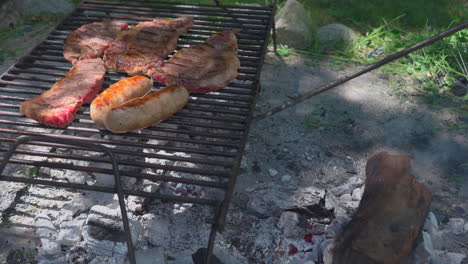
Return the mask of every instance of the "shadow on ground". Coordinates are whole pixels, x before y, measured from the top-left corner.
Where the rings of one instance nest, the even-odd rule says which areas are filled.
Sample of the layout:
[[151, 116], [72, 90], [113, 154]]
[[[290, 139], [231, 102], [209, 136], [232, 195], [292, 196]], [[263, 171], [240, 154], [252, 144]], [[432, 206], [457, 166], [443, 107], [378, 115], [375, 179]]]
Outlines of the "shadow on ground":
[[[388, 81], [381, 79], [378, 72], [372, 72], [367, 74], [268, 118], [253, 123], [242, 165], [242, 172], [237, 181], [234, 208], [249, 211], [248, 202], [256, 186], [285, 186], [298, 189], [312, 186], [327, 190], [342, 184], [354, 175], [365, 180], [365, 166], [368, 159], [378, 152], [387, 151], [393, 154], [407, 154], [413, 157], [413, 172], [433, 193], [432, 210], [443, 224], [451, 217], [468, 218], [468, 206], [466, 194], [468, 187], [468, 168], [462, 165], [468, 162], [468, 143], [466, 131], [449, 131], [444, 125], [443, 120], [447, 118], [443, 113], [431, 111], [425, 106], [410, 98], [403, 101], [396, 97]], [[282, 103], [290, 97], [296, 96], [337, 78], [347, 73], [356, 71], [359, 66], [349, 65], [339, 70], [331, 61], [321, 61], [319, 65], [311, 59], [296, 57], [288, 57], [283, 61], [270, 54], [266, 61], [262, 75], [262, 88], [257, 104], [256, 114], [260, 114]], [[230, 225], [232, 229], [242, 229], [249, 226], [240, 227], [241, 221], [237, 220]], [[248, 216], [250, 223], [259, 223]], [[292, 192], [290, 199], [295, 199]]]

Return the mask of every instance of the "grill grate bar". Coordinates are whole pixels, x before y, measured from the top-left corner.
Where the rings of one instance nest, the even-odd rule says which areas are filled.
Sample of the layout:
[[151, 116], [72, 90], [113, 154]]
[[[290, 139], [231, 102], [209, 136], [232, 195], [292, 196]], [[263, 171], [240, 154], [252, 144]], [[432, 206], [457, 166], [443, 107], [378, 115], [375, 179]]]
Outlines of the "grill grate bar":
[[[162, 8], [172, 10], [174, 9], [170, 6], [164, 5], [163, 2], [154, 3], [158, 5], [150, 5], [142, 6], [141, 4], [119, 3], [105, 2], [103, 1], [89, 0], [84, 2], [85, 5], [99, 5], [112, 6], [116, 8], [124, 7], [127, 8], [132, 7], [132, 10], [149, 10], [156, 11]], [[223, 15], [227, 14], [232, 16], [230, 12], [215, 6], [217, 8], [200, 8], [190, 7], [192, 8], [180, 7], [181, 6], [191, 6], [184, 3], [179, 3], [177, 10], [188, 10], [197, 11], [197, 12], [201, 11], [209, 13], [217, 13], [221, 12]], [[265, 20], [269, 18], [269, 14], [267, 10], [253, 10], [249, 9], [247, 10], [243, 10], [238, 6], [236, 6], [236, 14], [245, 14], [263, 16]], [[172, 5], [175, 2], [167, 2], [168, 3]], [[222, 6], [226, 7], [225, 5]]]
[[[192, 157], [189, 158], [180, 156], [166, 155], [152, 153], [138, 152], [120, 149], [114, 149], [111, 151], [116, 154], [120, 154], [130, 156], [135, 155], [141, 157], [147, 158], [151, 158], [165, 160], [178, 161], [191, 162], [195, 163], [211, 165], [220, 167], [229, 168], [233, 166], [233, 162], [227, 162], [222, 160], [204, 159]], [[67, 148], [71, 150], [85, 150], [87, 149], [79, 147], [73, 146], [65, 146], [61, 144], [57, 143], [52, 143], [36, 142], [33, 144], [28, 144], [30, 145], [46, 147], [55, 148]], [[15, 142], [15, 139], [11, 138], [0, 137], [0, 140], [4, 142], [11, 142], [11, 143]]]
[[[44, 71], [39, 70], [35, 71], [27, 70], [19, 68], [14, 68], [16, 69], [12, 69], [3, 75], [2, 79], [6, 81], [12, 81], [17, 79], [19, 80], [23, 80], [48, 83], [48, 84], [52, 84], [56, 82], [59, 78], [57, 77], [63, 77], [63, 75], [55, 73]], [[114, 74], [114, 75], [105, 77], [104, 80], [105, 83], [112, 83], [119, 81], [126, 76], [122, 76]], [[251, 84], [238, 83], [235, 81], [228, 85], [229, 87], [249, 89], [253, 89]], [[22, 73], [33, 73], [38, 75], [31, 76], [27, 75], [28, 76], [19, 75]], [[211, 96], [213, 94], [209, 93], [207, 94], [197, 94], [196, 97], [203, 97], [207, 95]], [[49, 78], [37, 77], [41, 75], [48, 75], [56, 77], [54, 78]], [[157, 87], [162, 86], [154, 82], [154, 86]]]
[[[260, 47], [252, 46], [239, 45], [239, 55], [249, 56], [253, 56], [258, 57], [260, 49]], [[63, 41], [62, 41], [45, 40], [39, 47], [47, 50], [53, 49], [62, 51], [61, 50], [61, 48], [63, 44]], [[203, 43], [200, 41], [179, 41], [178, 43], [177, 50], [179, 50], [187, 46], [194, 44]]]
[[[139, 23], [143, 21], [149, 21], [153, 20], [149, 18], [133, 17], [128, 17], [104, 15], [99, 16], [95, 15], [85, 17], [77, 16], [75, 20], [67, 22], [59, 26], [56, 30], [56, 32], [65, 31], [67, 35], [73, 31], [78, 27], [84, 24], [101, 21], [105, 19], [111, 19], [124, 20], [131, 24], [135, 24]], [[201, 22], [197, 22], [197, 24], [192, 27], [188, 34], [182, 35], [185, 36], [192, 34], [195, 35], [203, 35], [207, 37], [211, 36], [215, 32], [237, 28], [237, 25], [230, 25], [210, 24]], [[243, 28], [239, 36], [242, 39], [247, 39], [256, 40], [261, 43], [261, 39], [259, 37], [265, 36], [263, 30]]]
[[[68, 61], [66, 61], [62, 54], [58, 55], [54, 52], [49, 54], [44, 54], [44, 52], [42, 51], [34, 51], [30, 54], [34, 54], [32, 55], [27, 56], [27, 58], [39, 60], [52, 61], [57, 62], [64, 63], [68, 64]], [[240, 57], [241, 65], [241, 67], [254, 67], [258, 66], [258, 60], [253, 60], [252, 61], [250, 57]], [[171, 57], [173, 56], [168, 56]]]
[[[177, 134], [181, 134], [191, 136], [200, 136], [209, 138], [213, 138], [229, 140], [238, 140], [242, 137], [231, 133], [209, 132], [199, 132], [194, 130], [174, 129], [162, 127], [153, 126], [145, 129], [152, 132], [172, 133]], [[101, 133], [106, 135], [111, 134], [104, 130], [100, 130], [95, 128], [79, 127], [71, 125], [66, 129], [68, 130], [76, 132], [88, 132]], [[12, 123], [11, 119], [4, 122], [11, 122], [9, 123], [5, 123], [9, 125], [14, 124], [24, 126], [35, 127], [39, 128], [42, 127], [37, 122], [31, 123]], [[22, 117], [22, 115], [18, 113], [9, 112], [5, 111], [0, 111], [0, 114], [5, 115], [13, 116]], [[125, 135], [130, 135], [134, 136], [139, 134], [136, 133], [128, 133]], [[8, 103], [5, 107], [11, 107]], [[150, 138], [150, 135], [146, 135], [146, 138]], [[17, 107], [15, 104], [15, 108]]]
[[[78, 13], [73, 13], [73, 21], [67, 21], [60, 27], [57, 29], [62, 29], [62, 26], [68, 26], [67, 29], [74, 29], [70, 27], [78, 27], [84, 24], [89, 23], [101, 21], [105, 19], [109, 19], [122, 20], [129, 22], [130, 24], [153, 20], [154, 17], [129, 16], [115, 15], [103, 15]], [[200, 21], [197, 17], [195, 29], [201, 29], [209, 31], [218, 31], [231, 29], [236, 28], [240, 28], [240, 25], [235, 23], [217, 23], [206, 21], [208, 22]], [[264, 33], [265, 28], [263, 26], [253, 25], [242, 25], [242, 32], [245, 34], [260, 34]], [[172, 14], [167, 14], [163, 17], [175, 18], [179, 16]]]
[[[207, 120], [220, 121], [220, 118], [202, 116], [183, 112], [173, 117], [176, 118], [175, 119], [189, 116], [192, 118], [195, 118]], [[93, 124], [95, 123], [88, 118], [89, 112], [80, 111], [77, 115], [77, 119], [83, 124]], [[40, 127], [37, 122], [32, 122], [14, 123], [10, 120], [2, 120], [1, 123], [35, 127]], [[70, 126], [70, 131], [95, 132], [100, 132], [100, 130], [94, 128], [82, 127], [76, 127]], [[226, 127], [222, 128], [218, 126], [208, 125], [199, 125], [192, 123], [186, 123], [186, 126], [189, 126], [201, 128], [214, 128], [226, 130]], [[18, 112], [5, 111], [3, 110], [1, 114], [12, 117], [23, 117], [23, 115]], [[235, 119], [223, 118], [221, 121], [225, 122], [230, 121], [229, 123], [236, 122], [240, 124], [244, 124], [245, 122]], [[13, 109], [18, 109], [20, 106], [10, 104], [2, 103], [2, 107]], [[208, 145], [220, 145], [228, 147], [233, 145], [228, 145], [220, 143], [206, 143], [201, 141], [199, 142], [186, 142], [189, 143], [204, 143]], [[222, 132], [217, 134], [207, 134], [208, 136], [224, 138]], [[174, 124], [174, 118], [166, 121], [167, 124]], [[145, 135], [145, 138], [152, 138], [152, 135]], [[236, 127], [230, 130], [240, 130]], [[148, 129], [152, 128], [145, 128]]]
[[[61, 77], [63, 77], [63, 75], [55, 73], [48, 71], [35, 70], [33, 71], [25, 69], [17, 68], [13, 68], [7, 72], [3, 75], [2, 79], [6, 81], [11, 81], [16, 79], [23, 80], [28, 80], [40, 82], [45, 82], [49, 84], [53, 84]], [[113, 83], [127, 77], [114, 72], [104, 78], [105, 83], [113, 82]], [[239, 83], [238, 80], [234, 80], [228, 87], [237, 88], [242, 88], [250, 90], [254, 89], [252, 84]], [[198, 94], [195, 96], [200, 97], [216, 95], [220, 91], [206, 94]], [[36, 77], [42, 75], [53, 76], [56, 78], [50, 78]], [[34, 76], [26, 75], [28, 76], [19, 75], [22, 73], [28, 73], [35, 74]], [[154, 87], [160, 87], [161, 85], [154, 83]], [[232, 98], [237, 98], [235, 97], [229, 97]]]
[[[190, 16], [195, 15], [197, 19], [205, 21], [215, 21], [231, 23], [238, 23], [235, 19], [240, 19], [247, 24], [258, 24], [263, 25], [263, 20], [268, 19], [268, 15], [259, 14], [253, 15], [237, 13], [233, 15], [221, 9], [215, 10], [213, 11], [205, 9], [197, 9], [180, 7], [175, 10], [173, 8], [162, 6], [158, 6], [155, 12], [155, 8], [146, 7], [132, 8], [131, 11], [128, 11], [129, 6], [124, 4], [114, 5], [98, 3], [85, 3], [76, 11], [102, 11], [116, 13], [121, 13], [137, 15], [159, 16], [167, 14], [181, 16]], [[223, 17], [218, 19], [217, 17]]]
[[[83, 190], [95, 191], [109, 193], [116, 193], [114, 188], [71, 183], [67, 182], [61, 182], [49, 180], [40, 180], [36, 179], [24, 178], [1, 175], [0, 181], [17, 182], [29, 184], [38, 184], [42, 185]], [[180, 196], [164, 195], [156, 193], [153, 193], [123, 189], [124, 194], [129, 195], [145, 197], [162, 200], [163, 201], [171, 201], [181, 203], [190, 203], [208, 205], [212, 206], [216, 206], [220, 203], [218, 201], [210, 199], [184, 197]], [[15, 160], [11, 158], [10, 162], [16, 164]]]
[[[227, 107], [243, 109], [244, 110], [238, 110], [236, 114], [244, 115], [245, 113], [245, 109], [249, 109], [247, 108], [249, 107], [244, 104], [239, 104], [224, 102], [219, 102], [199, 99], [195, 100], [190, 98], [189, 103], [203, 105], [223, 106]], [[38, 91], [31, 91], [27, 93], [33, 95], [37, 96], [41, 94], [45, 91], [49, 89], [50, 89], [50, 85], [43, 85], [30, 83], [11, 81], [0, 81], [0, 84], [8, 84], [12, 86], [27, 87], [38, 89]], [[234, 113], [231, 111], [223, 111], [226, 113]], [[19, 100], [24, 100], [27, 98], [19, 98]]]
[[[154, 181], [162, 181], [183, 183], [218, 188], [222, 189], [227, 187], [226, 183], [215, 181], [207, 181], [184, 178], [167, 176], [155, 175], [133, 172], [127, 172], [123, 170], [121, 172], [123, 176], [138, 178], [145, 178]], [[22, 154], [30, 156], [39, 156], [49, 158], [59, 158], [65, 160], [70, 159], [82, 161], [100, 162], [101, 163], [111, 165], [111, 162], [105, 158], [82, 156], [36, 151], [17, 149], [14, 154]], [[35, 166], [41, 167], [41, 164], [47, 164], [47, 168], [52, 168], [69, 169], [79, 171], [85, 171], [91, 173], [113, 174], [110, 169], [96, 168], [84, 166], [78, 166], [65, 163], [30, 161], [25, 161], [23, 158], [24, 163], [20, 164], [28, 165], [32, 164], [29, 162], [34, 162]], [[171, 168], [171, 170], [182, 172], [187, 172], [184, 167], [170, 166], [161, 166], [145, 163], [144, 164], [149, 169], [164, 169]], [[206, 173], [200, 170], [200, 174], [204, 174], [210, 176], [214, 176], [224, 178], [228, 177], [228, 173], [225, 171], [210, 171]], [[128, 165], [126, 166], [139, 165], [129, 162], [123, 161], [119, 161], [119, 165]], [[0, 148], [0, 152], [7, 152], [9, 148]]]
[[[187, 34], [181, 35], [182, 38], [186, 38], [186, 36], [190, 36], [197, 39], [203, 40], [207, 38], [212, 35], [212, 30], [221, 31], [217, 28], [210, 29], [205, 27], [200, 27], [195, 24]], [[49, 34], [48, 39], [65, 40], [70, 33], [75, 30], [71, 27], [62, 25], [61, 28], [63, 28], [66, 30], [54, 30]], [[259, 45], [262, 39], [260, 35], [246, 34], [242, 32], [239, 32], [237, 35], [242, 43], [245, 44], [253, 43]]]
[[[238, 148], [233, 144], [223, 142], [195, 140], [191, 141], [181, 138], [175, 138], [174, 140], [181, 143], [186, 143], [197, 144], [207, 146], [215, 146], [233, 148]], [[42, 126], [38, 123], [34, 121], [29, 121], [29, 119], [24, 119], [28, 122], [20, 121], [16, 121], [0, 119], [0, 124], [21, 126], [35, 128], [41, 128]], [[93, 128], [77, 126], [69, 126], [69, 131], [78, 132], [100, 132], [104, 135], [113, 135], [109, 133], [111, 132], [97, 130], [97, 129]], [[155, 135], [144, 134], [134, 133], [128, 133], [124, 135], [132, 135], [132, 138], [155, 139]], [[18, 113], [3, 111], [0, 113], [6, 116], [17, 117], [23, 117]], [[84, 124], [88, 123], [89, 124], [95, 124], [89, 120], [81, 120]], [[58, 128], [54, 128], [55, 130], [59, 130]]]
[[[192, 98], [203, 98], [219, 100], [230, 101], [237, 101], [241, 102], [242, 105], [247, 104], [252, 102], [252, 98], [248, 97], [228, 96], [203, 94], [197, 94], [196, 96], [192, 96]], [[0, 91], [2, 91], [8, 93], [15, 93], [13, 94], [21, 93], [35, 95], [39, 94], [36, 91], [29, 89], [14, 88], [8, 87], [9, 88], [2, 87], [1, 80], [0, 83]], [[27, 77], [14, 77], [14, 76], [10, 79], [29, 80], [31, 79]], [[233, 119], [231, 118], [226, 118], [226, 121], [231, 120]], [[9, 78], [10, 78], [8, 74], [4, 75]], [[36, 81], [32, 77], [31, 80]], [[50, 82], [53, 83], [57, 80]], [[45, 82], [41, 80], [37, 80], [43, 82]], [[239, 108], [239, 105], [235, 106]], [[210, 118], [208, 115], [206, 118]], [[222, 118], [218, 120], [223, 120]], [[41, 78], [36, 78], [39, 79]]]
[[[79, 171], [96, 173], [107, 174], [112, 175], [112, 170], [110, 169], [93, 167], [76, 165], [72, 164], [54, 162], [40, 161], [29, 160], [25, 159], [16, 160], [16, 164], [28, 165], [29, 166], [45, 167], [59, 169], [67, 169]], [[179, 172], [192, 173], [203, 175], [221, 177], [228, 178], [230, 175], [228, 171], [213, 170], [196, 168], [190, 168], [178, 166], [158, 165], [145, 163], [143, 164], [149, 168], [167, 170]], [[139, 174], [132, 172], [120, 171], [122, 175], [133, 177], [134, 174]], [[119, 161], [120, 165], [132, 164], [124, 161]], [[76, 160], [82, 160], [86, 157], [82, 157], [80, 158], [76, 158]], [[112, 164], [109, 162], [101, 162], [108, 165]], [[70, 155], [68, 156], [71, 158], [74, 156]], [[188, 180], [187, 177], [183, 179]], [[32, 154], [36, 156], [38, 154]]]
[[[243, 131], [242, 126], [236, 125], [229, 125], [224, 123], [228, 122], [233, 120], [229, 118], [211, 118], [211, 116], [207, 116], [207, 118], [204, 117], [207, 115], [198, 115], [198, 119], [207, 119], [209, 118], [214, 121], [220, 121], [221, 124], [211, 124], [196, 122], [187, 122], [183, 125], [201, 128], [212, 128], [226, 130], [239, 131]], [[214, 114], [229, 114], [237, 116], [242, 116], [247, 111], [239, 110], [230, 110], [216, 109], [212, 107], [208, 107], [196, 106], [190, 104], [183, 109], [188, 110], [194, 110], [199, 111], [210, 112]], [[18, 97], [14, 96], [0, 95], [0, 99], [6, 100], [17, 101], [21, 102], [31, 98]], [[174, 119], [177, 119], [179, 116], [177, 112], [176, 114], [164, 121], [169, 124], [176, 124]], [[78, 117], [84, 113], [89, 113], [89, 111], [85, 112], [82, 108], [78, 113]], [[83, 116], [82, 120], [90, 120], [88, 116]], [[14, 116], [20, 116], [13, 113], [8, 113]], [[19, 110], [19, 105], [15, 107]], [[84, 107], [85, 111], [88, 107]], [[7, 112], [4, 113], [7, 114]]]
[[[220, 14], [216, 17], [210, 17], [209, 15], [201, 13], [196, 14], [190, 10], [181, 10], [169, 12], [162, 9], [161, 8], [161, 12], [141, 11], [135, 11], [123, 10], [115, 8], [106, 8], [94, 7], [86, 4], [78, 8], [75, 13], [80, 13], [88, 17], [90, 16], [97, 17], [93, 14], [85, 14], [84, 12], [92, 11], [105, 12], [106, 14], [111, 13], [122, 14], [122, 13], [131, 15], [140, 16], [146, 16], [146, 20], [149, 16], [152, 19], [157, 16], [162, 17], [173, 18], [182, 16], [186, 16], [195, 15], [194, 18], [198, 19], [200, 25], [207, 25], [220, 24], [218, 25], [229, 24], [234, 25], [239, 28], [245, 28], [260, 29], [264, 30], [267, 26], [262, 23], [264, 19], [257, 20], [255, 17], [245, 16], [240, 15], [234, 17], [224, 14]], [[243, 24], [241, 24], [234, 18], [242, 19]]]
[[[195, 6], [208, 7], [219, 8], [219, 6], [218, 5], [199, 3], [192, 3], [194, 2], [189, 3], [183, 2], [161, 1], [155, 1], [150, 3], [155, 4], [161, 4], [188, 6]], [[266, 12], [271, 13], [273, 10], [272, 6], [253, 6], [231, 5], [224, 5], [223, 3], [222, 7], [231, 8], [251, 10], [260, 10]], [[146, 0], [129, 0], [125, 2], [130, 2], [143, 3], [147, 4], [149, 2]], [[86, 2], [90, 2], [92, 1], [88, 1]], [[97, 1], [93, 1], [91, 2], [95, 2]]]
[[[220, 16], [221, 16], [220, 20], [214, 20], [217, 21], [231, 21], [238, 23], [235, 19], [242, 19], [242, 22], [251, 20], [251, 24], [256, 22], [262, 24], [263, 21], [268, 19], [269, 17], [267, 13], [250, 14], [247, 12], [237, 12], [234, 14], [228, 11], [221, 9], [207, 9], [178, 7], [176, 14], [192, 15], [196, 15], [196, 17], [215, 19]], [[86, 1], [77, 9], [78, 11], [83, 10], [103, 11], [121, 13], [121, 12], [134, 14], [135, 13], [154, 16], [167, 13], [168, 12], [175, 11], [171, 7], [160, 5], [155, 8], [150, 6], [146, 7], [136, 7], [125, 4], [113, 4], [108, 2]], [[129, 12], [129, 7], [132, 10]]]
[[[46, 45], [42, 43], [43, 44], [41, 44], [35, 48], [35, 51], [40, 50], [45, 55], [51, 55], [62, 56], [62, 45], [53, 44], [51, 45]], [[257, 52], [247, 51], [243, 50], [239, 50], [238, 53], [240, 60], [242, 61], [250, 59], [251, 60], [255, 60], [259, 61], [259, 53]], [[177, 50], [179, 50], [184, 47], [178, 45]], [[195, 44], [201, 42], [192, 42]]]
[[[61, 71], [64, 73], [65, 73], [69, 71], [70, 67], [60, 66], [55, 66], [46, 64], [34, 63], [35, 64], [27, 63], [20, 63], [15, 65], [17, 66], [15, 67], [20, 67], [27, 68], [32, 67], [44, 69], [51, 69], [59, 71]], [[243, 71], [242, 68], [239, 72], [246, 76], [250, 78], [250, 79], [255, 77], [251, 76], [247, 76], [249, 75], [253, 75], [256, 73], [251, 70], [248, 70], [244, 69]], [[220, 92], [225, 90], [226, 89], [221, 89]], [[108, 73], [112, 75], [112, 72], [110, 72]], [[124, 76], [125, 75], [121, 74], [119, 75], [123, 75]]]
[[[102, 139], [98, 139], [86, 137], [66, 135], [62, 134], [57, 136], [57, 135], [52, 133], [36, 132], [18, 130], [12, 129], [0, 128], [0, 132], [23, 135], [29, 135], [34, 136], [45, 135], [53, 137], [58, 137], [62, 138], [79, 140], [84, 142], [97, 143], [101, 144], [121, 146], [134, 147], [138, 147], [144, 149], [148, 148], [152, 148], [160, 150], [191, 153], [195, 154], [208, 155], [220, 156], [225, 157], [234, 157], [235, 153], [217, 151], [205, 150], [201, 149], [189, 148], [174, 147], [158, 145], [151, 144], [145, 143], [139, 143], [124, 141], [118, 141]], [[6, 123], [23, 126], [27, 126], [29, 124], [27, 123], [22, 124], [18, 122], [8, 122], [8, 120], [0, 120], [2, 124]]]

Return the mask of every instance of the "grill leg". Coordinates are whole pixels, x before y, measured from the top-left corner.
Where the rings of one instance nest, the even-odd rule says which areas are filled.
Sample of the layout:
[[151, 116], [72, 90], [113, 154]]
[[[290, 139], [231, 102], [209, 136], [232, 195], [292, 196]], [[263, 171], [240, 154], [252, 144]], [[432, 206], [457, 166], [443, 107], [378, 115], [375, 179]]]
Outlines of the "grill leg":
[[272, 27], [272, 33], [273, 45], [274, 53], [277, 55], [279, 55], [277, 51], [277, 43], [276, 32], [275, 19], [276, 11], [277, 1], [275, 0], [274, 1], [273, 6], [274, 4], [273, 10]]
[[217, 231], [216, 224], [213, 224], [209, 237], [207, 252], [206, 260], [205, 262], [206, 264], [210, 264], [212, 258], [216, 236]]
[[[127, 214], [124, 197], [122, 189], [120, 176], [118, 173], [114, 173], [117, 192], [118, 199], [119, 201], [119, 205], [121, 212], [124, 229], [124, 230], [126, 234], [126, 239], [128, 252], [128, 256], [130, 264], [136, 264], [136, 260], [133, 245], [132, 237], [128, 219]], [[113, 164], [114, 166], [114, 172], [118, 169], [117, 164]], [[115, 163], [115, 160], [113, 160], [113, 163]]]

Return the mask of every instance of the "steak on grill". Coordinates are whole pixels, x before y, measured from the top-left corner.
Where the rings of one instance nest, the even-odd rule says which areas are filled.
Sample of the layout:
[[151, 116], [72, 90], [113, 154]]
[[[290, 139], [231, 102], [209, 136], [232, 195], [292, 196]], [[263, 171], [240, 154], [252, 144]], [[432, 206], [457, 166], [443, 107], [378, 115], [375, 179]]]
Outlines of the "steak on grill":
[[234, 31], [224, 31], [210, 37], [206, 42], [182, 49], [179, 51], [160, 68], [154, 68], [149, 70], [148, 75], [167, 86], [178, 85], [184, 86], [192, 93], [205, 93], [218, 90], [224, 87], [237, 77], [240, 64], [237, 54], [237, 40]]
[[104, 64], [101, 58], [89, 59], [79, 60], [65, 76], [54, 84], [51, 88], [36, 98], [25, 101], [20, 104], [20, 112], [28, 117], [48, 126], [63, 128], [70, 124], [75, 118], [77, 112], [81, 107], [83, 103], [89, 102], [94, 99], [99, 91], [101, 90], [105, 73], [105, 69]]
[[106, 50], [104, 54], [105, 67], [119, 72], [124, 72], [130, 75], [140, 75], [145, 74], [149, 68], [160, 67], [167, 56], [175, 50], [179, 36], [187, 32], [193, 25], [193, 18], [187, 17], [181, 17], [173, 20], [161, 19], [155, 19], [152, 21], [146, 21], [118, 34], [117, 38]]
[[105, 21], [88, 24], [82, 26], [68, 35], [68, 36], [64, 42], [64, 49], [63, 54], [66, 59], [74, 65], [79, 59], [88, 59], [101, 57], [103, 55], [104, 51], [116, 37], [119, 32], [127, 28], [128, 24], [124, 22], [111, 20], [105, 20]]

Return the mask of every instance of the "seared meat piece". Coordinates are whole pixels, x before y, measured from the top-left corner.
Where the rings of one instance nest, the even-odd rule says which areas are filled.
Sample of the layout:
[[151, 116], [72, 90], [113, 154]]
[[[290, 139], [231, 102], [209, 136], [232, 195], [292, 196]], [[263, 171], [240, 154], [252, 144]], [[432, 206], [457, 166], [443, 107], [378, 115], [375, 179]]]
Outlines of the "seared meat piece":
[[90, 114], [91, 118], [96, 124], [100, 125], [104, 125], [104, 121], [106, 117], [112, 108], [132, 99], [143, 96], [152, 90], [153, 85], [153, 81], [144, 76], [135, 76], [133, 77], [125, 78], [115, 83], [108, 88], [97, 96], [92, 102], [90, 106]]
[[147, 74], [167, 86], [178, 85], [184, 86], [192, 93], [205, 93], [218, 90], [224, 87], [237, 77], [240, 64], [237, 54], [237, 40], [234, 31], [224, 31], [210, 37], [206, 42], [182, 49], [166, 62], [162, 68], [153, 68]]
[[103, 55], [104, 51], [116, 37], [119, 32], [127, 28], [128, 24], [120, 21], [106, 20], [105, 21], [88, 24], [82, 26], [70, 34], [68, 36], [64, 42], [64, 49], [63, 54], [66, 59], [74, 65], [79, 59], [88, 59], [101, 57]]
[[102, 87], [105, 71], [104, 63], [100, 57], [96, 59], [86, 59], [77, 61], [71, 70], [63, 78], [58, 81], [47, 91], [35, 98], [25, 101], [20, 104], [20, 112], [28, 117], [48, 126], [63, 128], [70, 124], [75, 118], [77, 111], [81, 108], [82, 104], [93, 100]]
[[131, 75], [141, 75], [146, 73], [148, 68], [158, 68], [162, 65], [163, 61], [169, 54], [175, 50], [179, 36], [187, 32], [193, 25], [193, 19], [188, 17], [181, 17], [173, 20], [157, 19], [152, 21], [142, 22], [126, 31], [120, 32], [116, 40], [105, 51], [104, 59], [106, 68], [121, 72], [125, 72]]
[[170, 117], [183, 108], [189, 102], [189, 92], [183, 86], [170, 86], [172, 87], [167, 87], [141, 97], [138, 97], [113, 107], [112, 108], [104, 119], [104, 126], [110, 131], [116, 133], [124, 133], [145, 128]]

